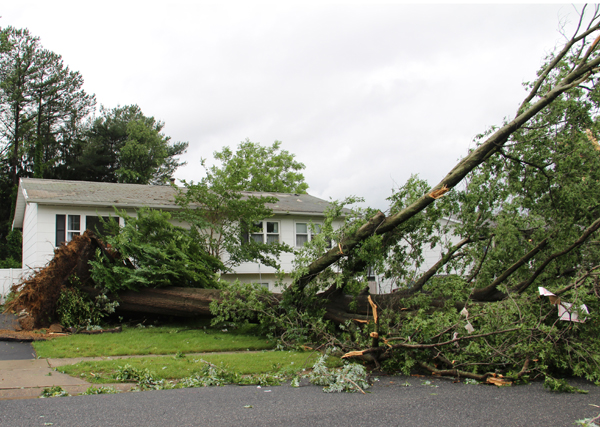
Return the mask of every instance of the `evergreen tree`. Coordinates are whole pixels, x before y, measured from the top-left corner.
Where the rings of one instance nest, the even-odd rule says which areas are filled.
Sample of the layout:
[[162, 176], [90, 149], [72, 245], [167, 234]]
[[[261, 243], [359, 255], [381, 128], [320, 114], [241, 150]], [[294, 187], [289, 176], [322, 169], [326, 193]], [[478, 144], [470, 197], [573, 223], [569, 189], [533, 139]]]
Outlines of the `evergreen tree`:
[[183, 142], [171, 143], [169, 137], [161, 133], [165, 123], [144, 115], [138, 105], [130, 105], [111, 109], [101, 108], [101, 116], [94, 120], [82, 141], [81, 149], [78, 159], [72, 166], [71, 174], [81, 180], [108, 182], [122, 182], [144, 184], [164, 184], [184, 162], [180, 162], [175, 158], [186, 151], [188, 144]]
[[64, 64], [61, 56], [42, 48], [38, 38], [31, 35], [27, 29], [16, 29], [9, 26], [4, 32], [8, 49], [0, 54], [0, 143], [3, 147], [4, 154], [9, 157], [11, 166], [10, 173], [13, 185], [18, 184], [18, 178], [22, 176], [31, 176], [49, 178], [60, 177], [60, 171], [68, 166], [69, 153], [73, 150], [84, 119], [95, 107], [95, 96], [86, 94], [82, 88], [83, 79], [80, 73], [71, 71]]

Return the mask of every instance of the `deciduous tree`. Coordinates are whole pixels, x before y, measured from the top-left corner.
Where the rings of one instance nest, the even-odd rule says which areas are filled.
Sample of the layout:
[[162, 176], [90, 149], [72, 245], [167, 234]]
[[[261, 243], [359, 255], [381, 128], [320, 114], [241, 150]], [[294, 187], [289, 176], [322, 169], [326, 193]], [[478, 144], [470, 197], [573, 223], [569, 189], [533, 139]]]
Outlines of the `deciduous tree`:
[[290, 193], [304, 193], [308, 187], [301, 172], [305, 165], [294, 160], [295, 156], [286, 150], [280, 150], [281, 142], [276, 141], [269, 148], [245, 139], [234, 154], [227, 146], [213, 155], [220, 164], [208, 167], [205, 159], [201, 160], [207, 175], [196, 184], [184, 182], [185, 191], [180, 191], [177, 201], [183, 209], [177, 216], [192, 225], [207, 251], [220, 259], [230, 268], [246, 261], [260, 262], [264, 265], [278, 267], [277, 256], [283, 251], [292, 251], [289, 246], [279, 243], [260, 243], [248, 237], [252, 233], [260, 222], [272, 216], [272, 211], [267, 205], [278, 200], [269, 194], [256, 194], [281, 192]]
[[266, 147], [247, 139], [238, 145], [237, 149], [234, 153], [229, 147], [225, 147], [219, 152], [214, 153], [214, 158], [222, 164], [207, 168], [207, 173], [212, 181], [219, 181], [232, 190], [242, 191], [265, 192], [298, 193], [306, 193], [308, 186], [301, 171], [305, 168], [305, 165], [295, 160], [295, 155], [285, 150], [281, 150], [282, 142], [276, 141], [270, 146]]

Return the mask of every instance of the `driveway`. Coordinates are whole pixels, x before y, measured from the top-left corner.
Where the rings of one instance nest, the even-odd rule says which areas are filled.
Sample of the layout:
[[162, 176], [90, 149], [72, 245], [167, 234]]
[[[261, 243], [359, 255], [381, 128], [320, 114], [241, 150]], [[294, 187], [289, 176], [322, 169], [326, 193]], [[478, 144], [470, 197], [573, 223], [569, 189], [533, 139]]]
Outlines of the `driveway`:
[[[18, 360], [35, 359], [36, 355], [32, 345], [28, 342], [8, 341], [0, 341], [0, 361], [13, 360]], [[0, 314], [0, 329], [15, 330], [15, 326], [17, 325], [16, 317], [11, 314]]]

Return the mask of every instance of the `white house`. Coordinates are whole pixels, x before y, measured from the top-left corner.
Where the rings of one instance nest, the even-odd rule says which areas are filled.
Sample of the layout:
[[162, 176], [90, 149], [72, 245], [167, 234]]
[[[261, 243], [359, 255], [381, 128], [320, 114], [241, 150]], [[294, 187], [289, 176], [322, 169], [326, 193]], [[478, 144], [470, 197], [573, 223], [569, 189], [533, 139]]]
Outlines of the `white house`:
[[[114, 207], [125, 211], [131, 216], [135, 216], [137, 208], [144, 207], [172, 211], [180, 208], [173, 202], [177, 190], [170, 186], [162, 186], [76, 181], [68, 181], [22, 178], [19, 183], [13, 228], [23, 229], [23, 270], [0, 270], [0, 298], [7, 293], [12, 283], [16, 283], [22, 277], [27, 277], [33, 270], [43, 267], [53, 257], [54, 249], [62, 243], [68, 241], [75, 235], [82, 234], [86, 229], [99, 226], [98, 217], [115, 216]], [[275, 197], [279, 202], [268, 205], [273, 210], [273, 216], [262, 221], [262, 232], [254, 233], [249, 237], [265, 242], [279, 241], [298, 248], [312, 238], [310, 222], [318, 228], [323, 222], [324, 212], [329, 205], [327, 201], [305, 194], [269, 193], [247, 193]], [[250, 262], [235, 267], [233, 273], [225, 274], [221, 278], [231, 281], [238, 279], [244, 283], [260, 283], [274, 291], [281, 291], [275, 285], [277, 278], [274, 268]], [[384, 280], [380, 277], [369, 277], [369, 286], [372, 293], [389, 292], [398, 285], [392, 280]], [[441, 246], [428, 249], [424, 255], [425, 261], [420, 270], [425, 271], [441, 257]], [[282, 253], [279, 260], [282, 271], [289, 273], [293, 267], [294, 253]], [[443, 237], [456, 243], [457, 237], [450, 234]]]
[[[76, 181], [68, 181], [22, 178], [19, 183], [13, 228], [21, 228], [23, 233], [23, 275], [27, 277], [33, 270], [44, 266], [53, 256], [54, 249], [62, 243], [70, 240], [72, 236], [82, 234], [85, 229], [100, 225], [98, 217], [115, 216], [114, 207], [126, 212], [133, 217], [137, 208], [144, 207], [172, 211], [179, 209], [173, 200], [177, 190], [170, 186], [162, 186]], [[279, 241], [294, 247], [301, 246], [312, 237], [309, 225], [312, 221], [317, 227], [323, 222], [325, 210], [330, 202], [305, 194], [269, 193], [251, 193], [260, 196], [275, 196], [279, 202], [268, 205], [275, 215], [262, 221], [262, 232], [252, 234], [251, 238], [267, 242]], [[276, 272], [273, 268], [249, 262], [236, 267], [233, 273], [222, 276], [226, 281], [238, 279], [243, 282], [260, 283], [275, 291]], [[283, 253], [279, 259], [282, 270], [291, 272], [294, 253]]]

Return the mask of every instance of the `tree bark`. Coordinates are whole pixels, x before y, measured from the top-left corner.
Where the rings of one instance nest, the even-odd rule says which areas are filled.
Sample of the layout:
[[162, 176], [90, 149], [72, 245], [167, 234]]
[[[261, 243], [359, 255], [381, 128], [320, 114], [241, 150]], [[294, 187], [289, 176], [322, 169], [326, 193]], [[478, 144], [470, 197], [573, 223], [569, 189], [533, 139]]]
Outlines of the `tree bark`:
[[[121, 292], [110, 297], [120, 303], [116, 311], [132, 313], [156, 314], [185, 317], [192, 317], [197, 316], [208, 317], [212, 316], [210, 309], [211, 302], [221, 300], [221, 291], [212, 289], [173, 287], [155, 289], [147, 288], [138, 292], [132, 291]], [[356, 296], [334, 293], [328, 296], [321, 294], [326, 311], [324, 318], [338, 324], [348, 321], [357, 321], [361, 323], [373, 320], [373, 311], [369, 302], [369, 295], [360, 295]], [[409, 309], [399, 304], [404, 296], [400, 293], [370, 295], [376, 305], [382, 309], [392, 309], [396, 310]], [[283, 297], [281, 293], [273, 293], [272, 303], [277, 306]], [[84, 287], [81, 289], [93, 296], [99, 294], [99, 290], [91, 287]]]
[[[119, 302], [118, 312], [130, 312], [150, 314], [157, 314], [183, 317], [206, 316], [212, 316], [209, 306], [211, 302], [220, 300], [220, 290], [210, 289], [173, 287], [155, 289], [151, 288], [147, 288], [139, 292], [131, 291], [121, 292], [115, 295], [111, 295], [111, 299], [115, 300]], [[98, 289], [84, 286], [83, 290], [94, 296], [100, 293]]]

